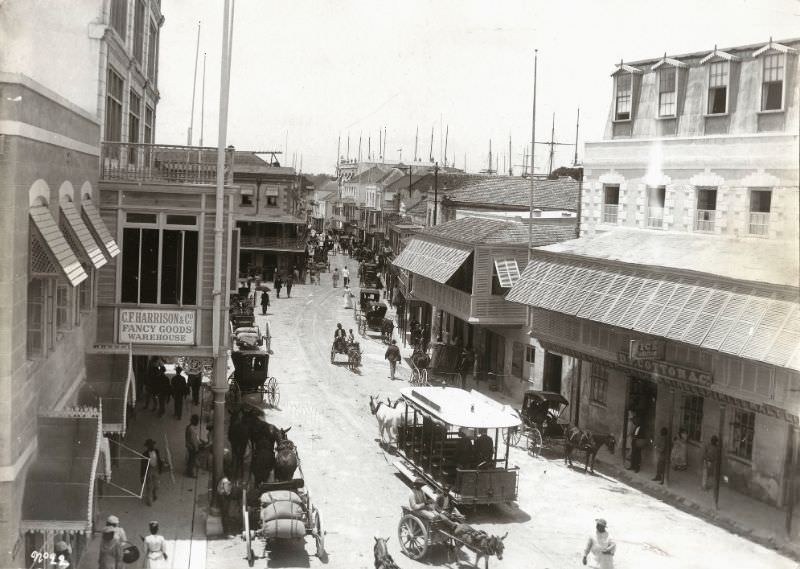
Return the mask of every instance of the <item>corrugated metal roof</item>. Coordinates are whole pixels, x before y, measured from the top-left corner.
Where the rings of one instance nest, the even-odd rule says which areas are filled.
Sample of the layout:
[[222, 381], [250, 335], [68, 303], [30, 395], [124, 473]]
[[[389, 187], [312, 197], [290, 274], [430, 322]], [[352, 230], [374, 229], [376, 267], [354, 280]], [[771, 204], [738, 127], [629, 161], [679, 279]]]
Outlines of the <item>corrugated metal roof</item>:
[[[530, 206], [531, 183], [530, 178], [502, 176], [465, 176], [451, 175], [439, 181], [438, 191], [440, 196], [446, 196], [446, 200], [455, 204], [475, 206], [512, 207], [527, 211]], [[577, 211], [579, 199], [579, 183], [571, 177], [561, 177], [557, 179], [534, 179], [533, 207], [540, 209]]]
[[469, 256], [472, 251], [471, 248], [452, 245], [447, 245], [413, 238], [408, 245], [393, 262], [394, 265], [443, 284], [452, 276]]
[[61, 208], [67, 221], [79, 240], [81, 245], [95, 268], [99, 269], [107, 263], [107, 260], [91, 233], [84, 223], [80, 215], [73, 202], [65, 201], [61, 203]]
[[716, 285], [709, 279], [682, 277], [669, 278], [645, 269], [607, 267], [580, 261], [560, 261], [534, 257], [506, 298], [511, 301], [599, 322], [783, 367], [800, 370], [800, 305], [789, 295], [768, 294], [752, 287]]
[[90, 198], [85, 198], [82, 203], [83, 210], [97, 235], [100, 239], [108, 253], [112, 258], [118, 255], [120, 251], [115, 241], [112, 237], [105, 224], [102, 220], [98, 211]]
[[30, 207], [30, 216], [49, 250], [57, 262], [65, 277], [72, 286], [76, 286], [89, 277], [85, 271], [74, 253], [68, 244], [63, 234], [56, 223], [47, 206], [41, 205]]
[[[474, 245], [487, 244], [507, 244], [527, 246], [529, 238], [527, 220], [523, 222], [483, 217], [467, 217], [451, 221], [427, 228], [420, 233]], [[533, 246], [541, 246], [569, 239], [575, 237], [575, 230], [576, 218], [569, 222], [557, 222], [549, 223], [545, 221], [533, 220], [531, 240]]]

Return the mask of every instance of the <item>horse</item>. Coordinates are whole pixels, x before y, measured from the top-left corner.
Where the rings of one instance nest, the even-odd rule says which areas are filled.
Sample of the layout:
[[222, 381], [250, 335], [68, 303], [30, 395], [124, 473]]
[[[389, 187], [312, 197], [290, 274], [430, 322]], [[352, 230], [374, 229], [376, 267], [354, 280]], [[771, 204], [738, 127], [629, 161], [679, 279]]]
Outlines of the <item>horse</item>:
[[277, 443], [277, 448], [274, 471], [276, 481], [291, 481], [298, 466], [298, 458], [295, 444], [287, 438], [286, 434], [292, 427], [285, 429], [280, 429], [281, 437]]
[[498, 560], [502, 560], [504, 549], [504, 539], [508, 536], [508, 531], [502, 536], [490, 535], [482, 530], [478, 530], [467, 524], [463, 523], [456, 523], [452, 532], [455, 537], [476, 550], [476, 559], [474, 564], [477, 568], [482, 557], [487, 558], [492, 555], [496, 556]]
[[389, 538], [381, 538], [375, 537], [374, 554], [374, 565], [375, 569], [399, 569], [392, 557], [388, 552], [387, 541], [388, 543]]
[[597, 453], [602, 446], [606, 445], [611, 453], [614, 454], [616, 442], [614, 435], [610, 434], [597, 434], [590, 431], [584, 431], [571, 424], [566, 430], [565, 449], [565, 464], [572, 466], [571, 456], [573, 449], [577, 448], [586, 452], [584, 474], [591, 468], [591, 473], [594, 474], [594, 464]]
[[[405, 405], [393, 408], [388, 406], [382, 401], [377, 401], [377, 396], [370, 396], [370, 411], [377, 418], [381, 443], [387, 443], [391, 444], [396, 441], [398, 428], [404, 420], [405, 412]], [[388, 433], [388, 441], [387, 441], [383, 433]]]
[[247, 446], [250, 442], [250, 428], [242, 410], [232, 414], [228, 432], [228, 438], [230, 442], [232, 453], [232, 465], [235, 472], [239, 473], [243, 472], [244, 464], [244, 456], [246, 452]]

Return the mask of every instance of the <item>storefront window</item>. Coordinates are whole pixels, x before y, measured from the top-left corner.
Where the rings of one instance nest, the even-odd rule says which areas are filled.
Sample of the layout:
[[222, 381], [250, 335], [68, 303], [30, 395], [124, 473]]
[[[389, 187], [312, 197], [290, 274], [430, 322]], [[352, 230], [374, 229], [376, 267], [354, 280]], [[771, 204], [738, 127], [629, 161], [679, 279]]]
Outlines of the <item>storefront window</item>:
[[608, 374], [607, 368], [596, 364], [592, 364], [591, 369], [590, 402], [605, 406], [607, 402]]
[[754, 433], [755, 413], [739, 409], [735, 409], [733, 415], [733, 420], [731, 424], [731, 453], [740, 458], [747, 460], [751, 460], [752, 456]]
[[687, 395], [683, 395], [682, 400], [681, 413], [682, 411], [681, 426], [687, 431], [689, 440], [700, 442], [702, 434], [703, 412], [704, 398], [700, 396]]

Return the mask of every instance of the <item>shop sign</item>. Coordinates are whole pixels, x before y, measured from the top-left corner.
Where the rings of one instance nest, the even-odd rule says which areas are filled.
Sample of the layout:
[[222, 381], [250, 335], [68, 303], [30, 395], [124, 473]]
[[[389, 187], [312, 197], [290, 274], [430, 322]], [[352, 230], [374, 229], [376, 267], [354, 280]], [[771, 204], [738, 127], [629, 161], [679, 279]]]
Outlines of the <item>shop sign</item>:
[[135, 309], [122, 308], [119, 312], [119, 343], [178, 345], [193, 345], [195, 341], [195, 310]]
[[665, 344], [663, 341], [655, 340], [630, 340], [629, 347], [629, 358], [636, 360], [664, 360]]
[[686, 367], [676, 364], [662, 361], [645, 359], [632, 359], [628, 353], [622, 352], [618, 352], [618, 362], [623, 365], [650, 373], [654, 375], [700, 385], [709, 385], [714, 381], [711, 373]]

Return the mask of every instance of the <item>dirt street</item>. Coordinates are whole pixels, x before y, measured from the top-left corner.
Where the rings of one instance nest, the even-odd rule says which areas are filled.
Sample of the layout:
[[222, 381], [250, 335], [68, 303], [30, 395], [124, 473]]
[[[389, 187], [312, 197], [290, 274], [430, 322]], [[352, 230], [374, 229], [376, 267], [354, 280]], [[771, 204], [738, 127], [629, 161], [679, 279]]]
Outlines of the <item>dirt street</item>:
[[[272, 355], [269, 372], [278, 379], [281, 392], [280, 409], [269, 411], [270, 421], [283, 428], [291, 426], [290, 438], [297, 444], [307, 488], [322, 512], [327, 533], [328, 567], [352, 569], [373, 568], [373, 536], [389, 537], [389, 551], [401, 568], [425, 567], [429, 564], [411, 561], [400, 552], [397, 535], [401, 504], [407, 504], [409, 489], [392, 465], [393, 457], [382, 450], [377, 441], [378, 426], [368, 407], [369, 395], [399, 397], [399, 389], [407, 385], [408, 367], [401, 368], [403, 381], [390, 381], [383, 355], [386, 347], [373, 331], [360, 340], [364, 355], [360, 374], [348, 371], [343, 354], [336, 357], [336, 365], [330, 364], [330, 348], [337, 321], [355, 330], [353, 311], [343, 309], [342, 288], [332, 288], [330, 273], [325, 273], [320, 286], [295, 285], [291, 299], [271, 297]], [[480, 510], [468, 520], [488, 533], [506, 534], [504, 560], [490, 560], [490, 567], [558, 569], [581, 566], [581, 552], [598, 516], [608, 520], [610, 535], [618, 542], [614, 567], [626, 569], [642, 568], [795, 568], [796, 564], [780, 555], [680, 511], [612, 479], [569, 470], [557, 458], [532, 458], [522, 449], [512, 449], [511, 463], [520, 466], [519, 502], [515, 505]], [[209, 541], [207, 562], [209, 569], [247, 567], [244, 542], [238, 537]], [[313, 538], [306, 539], [306, 547], [287, 545], [273, 552], [270, 560], [258, 559], [255, 567], [324, 567], [314, 555]], [[468, 567], [472, 557], [449, 564], [442, 550], [427, 560], [437, 566]], [[332, 257], [332, 266], [342, 267], [347, 257]], [[358, 264], [351, 260], [348, 265], [354, 275]]]

